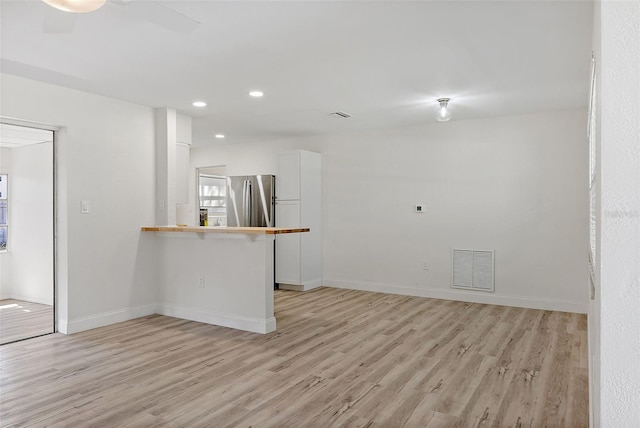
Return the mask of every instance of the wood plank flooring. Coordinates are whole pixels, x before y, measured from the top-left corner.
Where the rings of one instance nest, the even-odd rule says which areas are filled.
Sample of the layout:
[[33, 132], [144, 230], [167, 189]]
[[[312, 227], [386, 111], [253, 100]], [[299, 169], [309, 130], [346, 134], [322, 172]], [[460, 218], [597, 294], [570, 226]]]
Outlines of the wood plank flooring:
[[69, 336], [56, 334], [0, 347], [0, 427], [420, 427], [531, 426], [588, 427], [587, 354], [586, 316], [582, 315], [325, 288], [306, 292], [276, 291], [275, 302], [278, 330], [266, 336], [156, 315]]
[[0, 301], [0, 344], [8, 343], [14, 341], [49, 333], [53, 331], [53, 306], [12, 299], [4, 299]]

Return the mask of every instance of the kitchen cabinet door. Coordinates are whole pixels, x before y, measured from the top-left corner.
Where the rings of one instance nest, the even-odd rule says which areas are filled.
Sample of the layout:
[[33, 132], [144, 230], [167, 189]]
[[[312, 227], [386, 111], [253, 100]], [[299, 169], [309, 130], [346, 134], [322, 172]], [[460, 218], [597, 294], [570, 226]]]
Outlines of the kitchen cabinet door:
[[[285, 234], [276, 235], [276, 283], [293, 284], [299, 284], [301, 281], [301, 253], [300, 249], [301, 243], [301, 233]], [[284, 201], [278, 200], [276, 204], [276, 223], [278, 227], [301, 227], [300, 222], [300, 201]]]
[[305, 291], [320, 286], [322, 282], [322, 248], [321, 183], [321, 154], [304, 150], [285, 151], [278, 155], [278, 174], [276, 178], [277, 199], [276, 224], [282, 227], [299, 227], [310, 228], [309, 232], [298, 234], [280, 235], [276, 236], [276, 281], [282, 289]]
[[300, 199], [300, 184], [301, 180], [300, 161], [300, 150], [296, 151], [279, 153], [278, 160], [278, 172], [276, 178], [276, 198], [282, 200], [296, 200]]
[[176, 182], [176, 203], [181, 204], [185, 204], [189, 202], [188, 192], [189, 178], [188, 172], [189, 170], [189, 154], [190, 148], [188, 144], [178, 143], [176, 145], [176, 168], [175, 172]]

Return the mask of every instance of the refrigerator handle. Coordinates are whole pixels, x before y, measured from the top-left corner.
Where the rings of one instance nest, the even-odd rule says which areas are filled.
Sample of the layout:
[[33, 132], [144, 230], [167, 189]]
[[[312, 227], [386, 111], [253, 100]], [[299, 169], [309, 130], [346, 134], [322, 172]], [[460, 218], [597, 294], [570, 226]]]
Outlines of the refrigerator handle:
[[244, 217], [243, 222], [243, 226], [247, 227], [251, 225], [252, 209], [252, 188], [250, 180], [245, 180], [244, 184], [243, 193]]
[[243, 180], [242, 199], [242, 223], [237, 226], [245, 226], [246, 224], [246, 213], [248, 208], [247, 203], [247, 180]]

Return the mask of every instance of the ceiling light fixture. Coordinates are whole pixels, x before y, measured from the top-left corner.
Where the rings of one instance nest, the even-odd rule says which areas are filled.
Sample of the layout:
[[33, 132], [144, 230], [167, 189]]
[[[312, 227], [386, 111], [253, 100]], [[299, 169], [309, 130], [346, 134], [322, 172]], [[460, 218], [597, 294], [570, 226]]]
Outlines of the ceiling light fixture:
[[194, 101], [192, 104], [193, 106], [198, 107], [203, 107], [207, 106], [207, 103], [203, 101]]
[[220, 139], [224, 139], [225, 137], [225, 135], [223, 134], [217, 134], [216, 133], [215, 138]]
[[264, 95], [263, 92], [259, 91], [253, 91], [249, 92], [249, 95], [253, 97], [262, 97]]
[[55, 8], [66, 12], [77, 13], [86, 13], [94, 11], [100, 8], [105, 4], [106, 0], [42, 0], [47, 4]]
[[445, 122], [451, 119], [452, 116], [451, 107], [449, 106], [450, 98], [440, 98], [436, 100], [439, 104], [436, 108], [436, 120], [439, 122]]

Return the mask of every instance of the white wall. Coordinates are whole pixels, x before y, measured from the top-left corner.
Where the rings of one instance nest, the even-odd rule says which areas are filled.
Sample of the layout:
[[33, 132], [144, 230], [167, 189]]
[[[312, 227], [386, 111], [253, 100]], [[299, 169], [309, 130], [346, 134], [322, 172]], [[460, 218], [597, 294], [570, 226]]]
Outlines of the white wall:
[[[0, 252], [0, 300], [11, 298], [11, 288], [10, 290], [11, 277], [10, 262], [9, 264], [10, 254], [7, 252]], [[11, 174], [11, 149], [7, 148], [0, 148], [0, 174]]]
[[[300, 148], [321, 152], [323, 156], [324, 285], [530, 307], [586, 312], [588, 295], [586, 255], [588, 244], [586, 109], [496, 118], [362, 132], [336, 136], [250, 144], [228, 144], [192, 149], [190, 166], [226, 165], [228, 175], [276, 173], [276, 154], [283, 150]], [[450, 285], [450, 248], [492, 249], [496, 251], [496, 294], [451, 290]], [[424, 214], [415, 214], [412, 209], [417, 202], [427, 206]], [[429, 262], [429, 270], [422, 270], [422, 260]], [[193, 179], [191, 195], [196, 195]]]
[[[58, 264], [57, 268], [59, 327], [61, 331], [73, 332], [154, 312], [156, 299], [153, 254], [149, 250], [150, 239], [140, 232], [140, 226], [154, 223], [155, 161], [153, 112], [150, 108], [9, 75], [2, 74], [0, 84], [2, 95], [0, 115], [62, 127], [56, 144], [57, 174], [57, 234]], [[80, 214], [81, 200], [90, 200], [91, 213]]]
[[605, 427], [640, 427], [640, 189], [640, 27], [640, 2], [603, 1], [596, 4], [594, 48], [598, 70], [598, 141], [600, 150], [598, 227], [599, 235], [599, 292], [589, 315], [589, 325], [591, 342], [593, 425]]
[[11, 298], [49, 305], [53, 305], [53, 143], [49, 142], [11, 149], [11, 175], [9, 179], [10, 190], [9, 211], [9, 253], [2, 263], [8, 264], [11, 274], [9, 284]]

